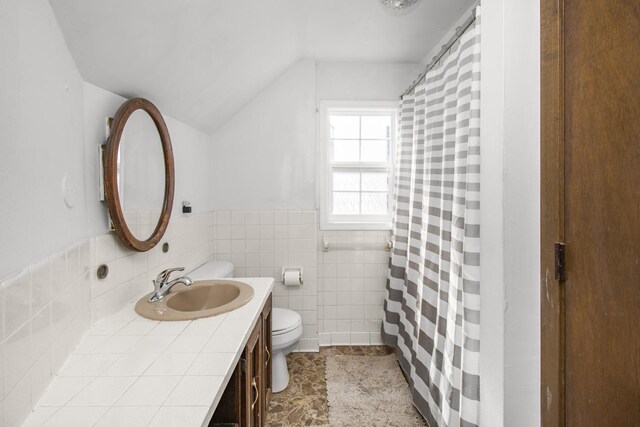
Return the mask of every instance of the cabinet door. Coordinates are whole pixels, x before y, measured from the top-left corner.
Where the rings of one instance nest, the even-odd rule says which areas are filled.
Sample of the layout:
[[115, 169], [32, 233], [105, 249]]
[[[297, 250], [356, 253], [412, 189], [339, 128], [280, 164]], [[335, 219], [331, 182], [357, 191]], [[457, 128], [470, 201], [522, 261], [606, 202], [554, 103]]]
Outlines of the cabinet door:
[[239, 426], [243, 417], [242, 397], [243, 389], [243, 377], [242, 368], [245, 360], [241, 359], [238, 363], [214, 413], [208, 427], [223, 426]]
[[243, 387], [244, 391], [242, 400], [243, 414], [243, 420], [242, 425], [249, 427], [258, 427], [263, 425], [262, 416], [262, 408], [263, 406], [261, 393], [262, 381], [262, 355], [263, 351], [262, 334], [262, 322], [259, 320], [248, 341], [244, 351], [243, 362], [244, 366], [243, 379]]
[[265, 304], [262, 314], [262, 331], [264, 354], [262, 390], [263, 402], [262, 413], [263, 411], [263, 419], [266, 419], [268, 407], [272, 392], [272, 298], [271, 295]]

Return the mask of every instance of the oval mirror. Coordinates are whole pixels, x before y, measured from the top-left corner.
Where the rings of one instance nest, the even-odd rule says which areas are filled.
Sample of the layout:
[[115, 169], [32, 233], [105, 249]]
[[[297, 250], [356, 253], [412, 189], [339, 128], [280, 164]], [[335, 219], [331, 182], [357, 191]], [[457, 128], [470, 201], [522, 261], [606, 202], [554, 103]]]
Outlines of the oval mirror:
[[137, 251], [146, 251], [154, 247], [164, 235], [170, 219], [173, 202], [174, 188], [174, 161], [170, 137], [164, 119], [159, 111], [150, 101], [140, 98], [135, 98], [124, 103], [117, 112], [110, 127], [110, 134], [105, 151], [104, 164], [105, 196], [110, 215], [117, 235], [126, 246]]

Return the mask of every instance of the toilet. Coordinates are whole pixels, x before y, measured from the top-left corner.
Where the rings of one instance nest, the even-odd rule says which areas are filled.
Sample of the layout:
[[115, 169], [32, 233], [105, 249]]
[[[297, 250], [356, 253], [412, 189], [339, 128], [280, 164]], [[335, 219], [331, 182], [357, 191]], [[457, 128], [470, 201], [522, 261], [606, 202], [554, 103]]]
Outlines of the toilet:
[[[282, 391], [287, 387], [289, 380], [289, 376], [286, 357], [297, 345], [302, 335], [302, 321], [300, 315], [294, 311], [288, 309], [278, 308], [273, 308], [272, 313], [272, 350], [273, 354], [272, 369], [272, 392], [277, 393]], [[212, 261], [204, 264], [197, 268], [187, 275], [193, 280], [203, 280], [217, 278], [233, 278], [234, 267], [232, 263], [224, 261]]]
[[233, 278], [234, 267], [232, 263], [224, 261], [210, 261], [195, 269], [186, 276], [193, 280], [204, 280], [218, 278]]
[[273, 354], [272, 371], [272, 392], [277, 393], [282, 391], [287, 387], [289, 380], [289, 376], [286, 357], [296, 346], [302, 335], [302, 323], [300, 315], [294, 311], [288, 309], [278, 308], [273, 308], [272, 315], [272, 350]]

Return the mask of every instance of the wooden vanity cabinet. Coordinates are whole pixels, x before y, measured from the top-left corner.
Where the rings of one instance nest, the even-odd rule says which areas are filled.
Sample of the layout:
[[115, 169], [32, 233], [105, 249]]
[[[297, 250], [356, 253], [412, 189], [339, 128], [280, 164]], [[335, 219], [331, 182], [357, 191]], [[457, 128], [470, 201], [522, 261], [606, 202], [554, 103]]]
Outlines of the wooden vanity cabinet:
[[271, 369], [271, 323], [272, 299], [270, 295], [258, 321], [251, 334], [240, 359], [218, 405], [209, 426], [226, 426], [261, 427], [265, 425], [267, 411], [271, 393], [272, 374]]

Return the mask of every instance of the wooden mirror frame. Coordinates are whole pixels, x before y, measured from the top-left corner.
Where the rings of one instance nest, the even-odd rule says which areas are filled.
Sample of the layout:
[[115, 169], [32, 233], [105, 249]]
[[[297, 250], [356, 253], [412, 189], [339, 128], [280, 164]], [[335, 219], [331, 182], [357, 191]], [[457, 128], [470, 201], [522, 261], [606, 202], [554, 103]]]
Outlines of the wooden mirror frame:
[[[112, 122], [103, 160], [104, 164], [104, 178], [105, 198], [112, 221], [117, 235], [124, 245], [135, 251], [142, 252], [147, 251], [156, 246], [166, 231], [171, 215], [173, 204], [175, 184], [175, 173], [173, 152], [169, 133], [165, 122], [160, 112], [154, 104], [144, 98], [134, 98], [125, 102], [118, 110]], [[147, 240], [140, 240], [135, 237], [127, 225], [122, 209], [118, 186], [117, 168], [118, 154], [122, 135], [128, 119], [136, 110], [143, 110], [152, 118], [160, 137], [163, 153], [165, 172], [165, 184], [164, 199], [159, 219], [153, 232]]]

